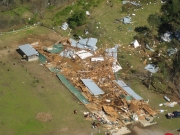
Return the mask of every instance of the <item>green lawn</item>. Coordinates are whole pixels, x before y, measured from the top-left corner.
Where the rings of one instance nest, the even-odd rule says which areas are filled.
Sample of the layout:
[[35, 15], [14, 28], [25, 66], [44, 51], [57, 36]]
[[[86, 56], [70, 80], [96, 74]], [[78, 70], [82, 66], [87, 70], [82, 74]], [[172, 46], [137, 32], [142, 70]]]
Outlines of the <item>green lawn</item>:
[[[99, 135], [103, 133], [102, 129], [100, 134], [97, 130], [91, 129], [91, 121], [84, 120], [83, 113], [87, 109], [82, 105], [80, 105], [78, 100], [66, 89], [54, 74], [50, 73], [48, 69], [43, 66], [41, 66], [39, 62], [19, 62], [20, 56], [15, 52], [11, 52], [11, 53], [1, 58], [0, 69], [0, 107], [1, 105], [0, 114], [0, 135], [42, 135], [46, 134], [57, 135], [61, 134], [68, 135], [82, 135], [89, 134], [93, 133]], [[41, 122], [36, 119], [36, 115], [41, 112], [48, 113], [52, 115], [52, 120], [48, 122]], [[72, 114], [74, 109], [78, 111], [77, 115]]]

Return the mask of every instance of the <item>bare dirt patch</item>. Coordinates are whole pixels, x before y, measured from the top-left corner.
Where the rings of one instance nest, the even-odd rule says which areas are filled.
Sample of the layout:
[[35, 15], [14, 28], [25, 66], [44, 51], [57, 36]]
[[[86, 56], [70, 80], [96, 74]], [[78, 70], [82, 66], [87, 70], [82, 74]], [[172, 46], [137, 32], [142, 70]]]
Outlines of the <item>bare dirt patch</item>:
[[36, 115], [36, 119], [42, 122], [47, 122], [52, 120], [52, 115], [49, 113], [41, 112]]
[[57, 33], [53, 32], [49, 33], [51, 34], [41, 35], [27, 35], [29, 36], [19, 41], [19, 45], [24, 44], [30, 43], [37, 42], [41, 45], [46, 46], [50, 46], [54, 44], [61, 38]]
[[165, 133], [161, 130], [156, 128], [155, 126], [149, 127], [144, 128], [138, 125], [134, 126], [131, 128], [131, 130], [132, 132], [128, 135], [162, 135]]

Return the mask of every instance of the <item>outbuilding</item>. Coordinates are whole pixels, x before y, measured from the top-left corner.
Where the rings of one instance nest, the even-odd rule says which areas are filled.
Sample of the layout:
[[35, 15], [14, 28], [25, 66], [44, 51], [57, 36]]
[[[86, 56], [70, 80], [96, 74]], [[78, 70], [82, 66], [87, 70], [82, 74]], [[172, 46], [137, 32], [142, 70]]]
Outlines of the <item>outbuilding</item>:
[[34, 61], [39, 59], [39, 53], [29, 44], [25, 44], [17, 47], [19, 47], [19, 52], [23, 57], [24, 58], [28, 61]]

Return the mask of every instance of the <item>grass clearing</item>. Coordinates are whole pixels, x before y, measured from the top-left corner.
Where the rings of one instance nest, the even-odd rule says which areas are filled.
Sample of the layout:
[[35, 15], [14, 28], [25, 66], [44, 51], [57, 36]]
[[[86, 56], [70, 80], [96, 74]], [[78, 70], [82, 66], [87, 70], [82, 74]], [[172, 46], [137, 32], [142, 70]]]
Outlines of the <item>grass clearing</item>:
[[[80, 135], [89, 134], [92, 132], [97, 133], [97, 131], [91, 129], [91, 125], [89, 121], [84, 120], [83, 116], [83, 112], [87, 111], [85, 107], [77, 103], [79, 102], [61, 83], [49, 70], [39, 64], [39, 62], [33, 62], [29, 63], [25, 62], [18, 62], [19, 56], [16, 51], [14, 54], [2, 59], [1, 58], [2, 62], [0, 64], [0, 72], [1, 76], [0, 83], [2, 89], [0, 91], [0, 104], [1, 108], [0, 113], [1, 116], [0, 121], [0, 134], [24, 135], [33, 134], [45, 134], [49, 133], [54, 135], [64, 133], [62, 134], [71, 135], [72, 133], [75, 135]], [[48, 122], [41, 122], [36, 119], [36, 115], [41, 112], [48, 113], [52, 115], [52, 120]], [[74, 109], [78, 110], [78, 114], [74, 116], [73, 111]], [[33, 81], [38, 79], [37, 85], [32, 85]]]
[[[142, 10], [141, 8], [131, 13], [122, 12], [121, 9], [122, 5], [122, 1], [118, 0], [114, 0], [113, 3], [114, 1], [113, 7], [109, 6], [112, 4], [109, 4], [105, 1], [92, 11], [91, 16], [89, 20], [90, 21], [95, 19], [96, 22], [95, 25], [99, 25], [99, 28], [97, 28], [95, 27], [94, 31], [98, 30], [96, 29], [103, 29], [105, 32], [99, 37], [100, 41], [99, 44], [106, 43], [112, 46], [117, 43], [120, 43], [124, 45], [129, 45], [133, 40], [134, 35], [136, 35], [135, 31], [134, 33], [134, 28], [140, 26], [145, 25], [149, 26], [148, 25], [147, 19], [150, 14], [154, 13], [159, 12], [159, 11], [161, 4], [156, 4], [144, 5]], [[129, 15], [132, 17], [132, 23], [126, 25], [121, 22], [117, 23], [113, 22], [116, 20], [114, 19], [120, 19]], [[121, 26], [122, 30], [117, 29]], [[134, 14], [135, 14], [135, 16], [131, 15]]]
[[[12, 33], [4, 34], [5, 35], [0, 35], [0, 47], [1, 51], [3, 49], [18, 47], [18, 45], [24, 44], [28, 43], [28, 39], [32, 37], [36, 37], [37, 36], [36, 40], [38, 41], [39, 40], [38, 37], [39, 35], [44, 36], [48, 35], [50, 33], [55, 33], [50, 29], [48, 29], [44, 27], [40, 26], [36, 26], [34, 27], [30, 28], [32, 29], [27, 29], [20, 31]], [[24, 39], [26, 40], [23, 40]]]
[[[82, 135], [94, 133], [94, 135], [100, 135], [105, 133], [102, 129], [100, 134], [97, 129], [91, 129], [91, 122], [84, 120], [83, 112], [88, 110], [84, 106], [79, 104], [79, 100], [65, 88], [58, 78], [47, 69], [38, 62], [31, 62], [19, 61], [21, 58], [19, 54], [14, 50], [9, 53], [7, 52], [0, 55], [1, 60], [0, 65], [0, 88], [1, 86], [0, 95], [0, 104], [1, 108], [0, 113], [1, 116], [0, 121], [0, 134], [5, 135], [24, 135], [24, 134], [28, 135], [32, 134], [36, 135], [45, 134], [50, 134], [57, 135], [61, 134], [70, 135]], [[27, 42], [41, 40], [45, 45], [49, 39], [51, 42], [48, 44], [52, 44], [56, 41], [54, 36], [55, 36], [53, 31], [42, 27], [38, 27], [32, 30], [30, 34], [29, 34], [24, 31], [18, 33], [18, 35], [13, 36], [13, 34], [3, 35], [4, 39], [0, 37], [2, 45], [8, 43], [6, 48], [11, 48], [15, 49], [18, 44]], [[41, 122], [36, 119], [37, 114], [42, 112], [50, 114], [52, 116], [52, 120], [47, 122]], [[74, 109], [78, 111], [77, 115], [72, 114]], [[13, 45], [9, 43], [15, 40], [16, 41]], [[5, 50], [2, 46], [3, 49], [0, 53]], [[32, 36], [33, 33], [37, 36]], [[57, 37], [55, 38], [59, 37], [56, 33]], [[42, 36], [47, 35], [44, 37]]]

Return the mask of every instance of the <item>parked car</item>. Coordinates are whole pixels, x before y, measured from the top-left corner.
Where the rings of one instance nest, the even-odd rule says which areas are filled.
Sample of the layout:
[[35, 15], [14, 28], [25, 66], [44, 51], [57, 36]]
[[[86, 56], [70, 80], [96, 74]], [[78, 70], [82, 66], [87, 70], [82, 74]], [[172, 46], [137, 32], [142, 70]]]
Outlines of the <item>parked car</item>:
[[180, 118], [180, 112], [176, 111], [175, 111], [171, 113], [169, 113], [165, 116], [169, 119], [174, 118]]

